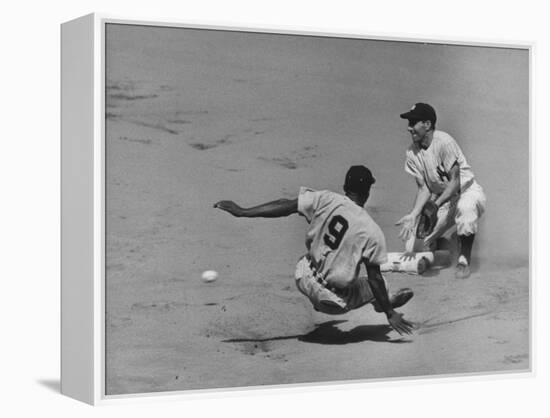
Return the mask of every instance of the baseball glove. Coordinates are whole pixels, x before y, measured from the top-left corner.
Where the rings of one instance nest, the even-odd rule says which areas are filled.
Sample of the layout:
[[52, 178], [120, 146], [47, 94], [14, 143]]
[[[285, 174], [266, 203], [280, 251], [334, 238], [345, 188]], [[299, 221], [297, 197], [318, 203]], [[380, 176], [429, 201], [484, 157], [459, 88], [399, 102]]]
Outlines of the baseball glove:
[[437, 222], [437, 217], [438, 207], [433, 201], [429, 200], [430, 201], [426, 202], [422, 209], [416, 231], [416, 237], [419, 239], [423, 239], [432, 233]]

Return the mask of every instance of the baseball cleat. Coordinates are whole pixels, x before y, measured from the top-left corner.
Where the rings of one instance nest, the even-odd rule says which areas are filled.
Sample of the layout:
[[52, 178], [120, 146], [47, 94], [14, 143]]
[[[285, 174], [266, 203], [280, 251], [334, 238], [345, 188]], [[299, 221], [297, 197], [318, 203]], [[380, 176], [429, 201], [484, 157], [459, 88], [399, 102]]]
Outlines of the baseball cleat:
[[[414, 296], [414, 292], [409, 288], [403, 288], [398, 290], [395, 294], [390, 297], [390, 302], [393, 309], [399, 308], [404, 305]], [[372, 303], [374, 308], [376, 312], [382, 312], [382, 310], [376, 301]]]
[[455, 277], [458, 279], [465, 279], [469, 277], [471, 273], [470, 268], [468, 264], [458, 263], [456, 267], [455, 273]]
[[419, 275], [421, 275], [430, 268], [430, 264], [429, 260], [424, 257], [422, 257], [418, 262], [417, 267], [417, 271]]

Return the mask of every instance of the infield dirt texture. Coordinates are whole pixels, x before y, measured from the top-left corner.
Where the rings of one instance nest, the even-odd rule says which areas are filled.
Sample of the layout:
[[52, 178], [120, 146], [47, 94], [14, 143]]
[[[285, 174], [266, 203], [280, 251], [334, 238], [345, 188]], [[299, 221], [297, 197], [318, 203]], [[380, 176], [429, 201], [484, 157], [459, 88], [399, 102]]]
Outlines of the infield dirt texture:
[[[529, 59], [527, 50], [148, 27], [113, 25], [107, 26], [106, 105], [106, 394], [122, 394], [163, 391], [527, 370], [530, 366], [529, 315]], [[437, 127], [451, 134], [459, 143], [487, 195], [488, 205], [474, 248], [473, 275], [465, 281], [455, 280], [452, 268], [417, 276], [385, 274], [391, 288], [411, 287], [416, 295], [401, 311], [419, 326], [412, 336], [402, 337], [388, 327], [385, 317], [368, 306], [343, 316], [330, 316], [315, 312], [293, 284], [295, 261], [305, 252], [306, 219], [297, 215], [278, 219], [238, 219], [211, 207], [216, 200], [231, 199], [247, 207], [278, 198], [295, 198], [301, 185], [340, 192], [349, 165], [366, 164], [377, 179], [366, 208], [385, 232], [389, 251], [402, 251], [395, 222], [411, 208], [416, 184], [403, 170], [405, 151], [411, 140], [399, 115], [420, 100], [432, 104], [438, 113]], [[202, 271], [218, 270], [220, 278], [209, 285], [201, 280]]]

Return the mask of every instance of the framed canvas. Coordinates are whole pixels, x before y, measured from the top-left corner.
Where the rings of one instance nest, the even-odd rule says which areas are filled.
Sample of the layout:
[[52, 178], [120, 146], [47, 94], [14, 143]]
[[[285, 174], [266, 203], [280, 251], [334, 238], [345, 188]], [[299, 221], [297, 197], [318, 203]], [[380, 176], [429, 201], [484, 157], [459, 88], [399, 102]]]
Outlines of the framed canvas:
[[[328, 384], [532, 372], [530, 209], [531, 45], [393, 38], [359, 34], [313, 33], [266, 28], [236, 28], [122, 20], [94, 14], [62, 24], [62, 393], [94, 405], [137, 396], [198, 394], [223, 391]], [[436, 225], [425, 239], [415, 239], [423, 219]], [[422, 207], [427, 200], [435, 201], [437, 220], [427, 217]]]

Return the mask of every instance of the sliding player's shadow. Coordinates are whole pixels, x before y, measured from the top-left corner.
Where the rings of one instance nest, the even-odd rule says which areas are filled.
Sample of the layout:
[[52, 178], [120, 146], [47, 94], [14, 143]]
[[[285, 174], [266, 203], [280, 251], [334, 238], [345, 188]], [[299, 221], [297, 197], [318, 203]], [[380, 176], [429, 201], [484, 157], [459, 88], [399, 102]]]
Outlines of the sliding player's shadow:
[[336, 327], [338, 324], [346, 322], [345, 320], [332, 320], [319, 325], [312, 331], [306, 334], [300, 335], [294, 335], [264, 338], [244, 338], [223, 340], [223, 342], [236, 343], [263, 343], [283, 340], [296, 339], [303, 342], [320, 344], [335, 345], [341, 345], [368, 341], [398, 343], [410, 342], [410, 341], [399, 339], [391, 339], [388, 335], [393, 329], [388, 325], [366, 325], [358, 326], [348, 331], [343, 331]]
[[336, 320], [326, 322], [319, 325], [316, 329], [305, 335], [298, 337], [298, 340], [305, 342], [321, 344], [340, 345], [370, 341], [380, 342], [403, 343], [408, 341], [397, 339], [399, 340], [391, 339], [388, 335], [392, 330], [391, 326], [387, 325], [361, 325], [347, 331], [340, 330], [336, 325], [346, 321], [340, 321]]

